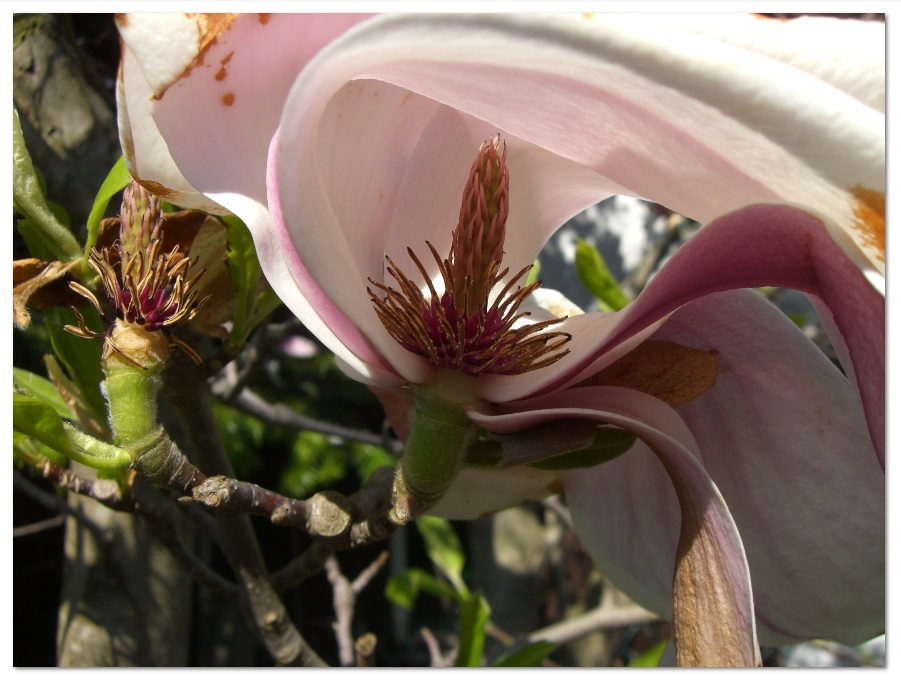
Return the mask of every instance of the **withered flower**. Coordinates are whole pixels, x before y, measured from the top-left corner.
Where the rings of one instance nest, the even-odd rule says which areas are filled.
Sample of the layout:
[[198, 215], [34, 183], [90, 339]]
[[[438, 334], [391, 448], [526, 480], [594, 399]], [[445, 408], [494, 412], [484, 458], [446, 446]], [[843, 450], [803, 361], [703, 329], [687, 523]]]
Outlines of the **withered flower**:
[[[198, 366], [202, 360], [195, 350], [171, 333], [172, 327], [192, 319], [211, 296], [199, 298], [197, 284], [205, 271], [192, 272], [194, 261], [187, 258], [177, 245], [167, 253], [162, 252], [162, 223], [159, 200], [135, 182], [126, 187], [123, 199], [120, 226], [120, 238], [112, 248], [91, 249], [89, 264], [102, 280], [108, 304], [115, 314], [115, 321], [108, 319], [94, 293], [80, 283], [72, 282], [69, 286], [90, 301], [110, 327], [100, 333], [87, 327], [83, 315], [73, 307], [79, 326], [65, 326], [66, 330], [83, 338], [105, 338], [103, 358], [108, 358], [113, 351], [142, 368], [147, 368], [146, 363], [132, 342], [123, 342], [124, 337], [139, 330], [142, 337], [154, 341], [157, 346], [155, 352], [163, 361], [167, 357], [170, 343], [184, 351]], [[159, 342], [165, 338], [165, 348]]]

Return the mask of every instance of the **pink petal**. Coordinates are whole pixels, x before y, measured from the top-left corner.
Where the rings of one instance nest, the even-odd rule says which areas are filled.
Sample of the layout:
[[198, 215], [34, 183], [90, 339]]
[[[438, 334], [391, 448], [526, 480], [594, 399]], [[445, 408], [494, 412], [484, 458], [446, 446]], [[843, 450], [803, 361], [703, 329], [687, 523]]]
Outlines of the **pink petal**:
[[[884, 248], [868, 208], [884, 191], [884, 115], [809, 71], [792, 65], [793, 59], [775, 59], [718, 39], [706, 38], [646, 15], [620, 17], [606, 14], [585, 18], [574, 15], [391, 16], [374, 20], [337, 43], [301, 75], [284, 117], [302, 129], [289, 145], [294, 156], [309, 156], [316, 147], [327, 149], [342, 130], [332, 126], [324, 137], [316, 132], [325, 102], [349, 80], [367, 78], [390, 82], [487, 122], [508, 134], [580, 163], [630, 192], [703, 221], [754, 202], [787, 201], [810, 207], [825, 217], [830, 234], [856, 263], [877, 279], [884, 270]], [[863, 51], [854, 64], [880, 68], [871, 51]], [[384, 133], [378, 124], [368, 131], [366, 146]], [[360, 98], [357, 105], [371, 111], [382, 103]], [[838, 71], [845, 56], [837, 51], [830, 63]]]
[[776, 286], [803, 291], [819, 299], [831, 313], [826, 328], [841, 331], [841, 346], [847, 347], [879, 462], [884, 462], [885, 414], [885, 314], [883, 297], [870, 286], [864, 277], [828, 236], [820, 221], [806, 212], [786, 206], [757, 205], [749, 207], [718, 219], [707, 225], [666, 264], [641, 295], [623, 314], [627, 318], [604, 347], [615, 347], [620, 340], [658, 320], [681, 305], [714, 292], [743, 287]]
[[119, 136], [127, 168], [132, 177], [148, 186], [149, 190], [177, 205], [218, 214], [227, 212], [220, 206], [206, 197], [187, 182], [172, 159], [168, 148], [151, 115], [151, 101], [152, 91], [128, 46], [123, 46], [122, 60], [117, 86], [117, 109]]
[[876, 21], [837, 20], [831, 17], [803, 16], [789, 20], [773, 19], [757, 15], [735, 13], [710, 15], [685, 13], [659, 16], [661, 21], [688, 31], [732, 44], [808, 72], [881, 112], [885, 112], [885, 70], [884, 65], [886, 33], [884, 23]]
[[[690, 432], [674, 411], [657, 399], [633, 390], [610, 387], [576, 388], [516, 404], [517, 412], [494, 416], [484, 409], [473, 409], [469, 414], [477, 425], [495, 433], [517, 432], [542, 423], [567, 418], [583, 418], [621, 427], [640, 437], [658, 456], [676, 491], [681, 509], [682, 524], [679, 550], [660, 555], [669, 565], [670, 575], [676, 569], [676, 606], [674, 624], [680, 663], [706, 665], [754, 665], [759, 662], [752, 611], [751, 585], [742, 544], [728, 509], [714, 483], [703, 467]], [[568, 486], [570, 478], [579, 480], [607, 467], [603, 465], [589, 471], [581, 470], [562, 474], [578, 532], [591, 553], [597, 526], [590, 512], [586, 513], [577, 486], [574, 506]], [[620, 458], [633, 456], [631, 450]], [[589, 494], [589, 501], [597, 495]]]
[[[380, 324], [366, 291], [368, 278], [396, 285], [385, 273], [386, 253], [408, 276], [420, 277], [406, 250], [411, 247], [432, 278], [437, 278], [437, 266], [425, 243], [430, 242], [446, 257], [459, 213], [463, 187], [480, 144], [497, 130], [483, 122], [402, 89], [371, 80], [351, 83], [327, 101], [312, 100], [305, 89], [295, 90], [286, 109], [278, 149], [278, 182], [280, 187], [317, 187], [309, 192], [280, 191], [284, 224], [278, 224], [285, 247], [294, 247], [312, 282], [360, 329], [397, 372], [416, 383], [426, 378], [417, 358], [399, 346]], [[584, 167], [507, 136], [508, 163], [515, 164], [518, 190], [513, 191], [505, 265], [516, 271], [534, 260], [546, 239], [561, 222], [617, 188]], [[303, 102], [302, 118], [295, 116], [294, 102]], [[362, 108], [361, 100], [374, 105]]]
[[[322, 47], [365, 17], [358, 15], [329, 14], [301, 15], [282, 14], [262, 15], [242, 15], [229, 20], [227, 15], [191, 15], [139, 14], [120, 19], [120, 32], [157, 97], [151, 107], [153, 118], [179, 170], [192, 185], [208, 196], [239, 194], [265, 203], [267, 153], [288, 91], [298, 72]], [[226, 198], [220, 203], [231, 210]]]
[[678, 408], [699, 445], [705, 466], [725, 498], [740, 531], [750, 565], [761, 638], [771, 644], [815, 638], [834, 639], [855, 645], [885, 630], [885, 477], [874, 457], [861, 404], [843, 376], [780, 311], [751, 291], [737, 291], [709, 296], [686, 306], [672, 316], [654, 337], [704, 349], [718, 348], [723, 371], [714, 388], [697, 400]]
[[[781, 313], [753, 292], [735, 291], [705, 297], [678, 310], [654, 337], [701, 349], [718, 349], [723, 369], [714, 388], [700, 398], [677, 409], [696, 439], [704, 465], [723, 495], [737, 525], [750, 567], [760, 642], [773, 645], [820, 637], [855, 643], [875, 635], [884, 625], [884, 477], [872, 456], [861, 408], [847, 382], [812, 344]], [[646, 447], [640, 443], [624, 455], [599, 467], [564, 474], [567, 499], [576, 521], [582, 523], [581, 538], [602, 571], [642, 606], [663, 613], [669, 612], [670, 556], [675, 551], [678, 537], [677, 502], [670, 480]]]

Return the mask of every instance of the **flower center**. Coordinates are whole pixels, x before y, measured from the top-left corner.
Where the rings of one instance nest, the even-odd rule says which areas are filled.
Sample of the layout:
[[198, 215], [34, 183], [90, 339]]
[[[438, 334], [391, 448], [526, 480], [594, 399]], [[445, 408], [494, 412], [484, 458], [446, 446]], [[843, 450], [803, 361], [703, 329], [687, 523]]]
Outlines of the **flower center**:
[[460, 215], [448, 257], [442, 260], [431, 243], [425, 242], [436, 263], [444, 285], [444, 293], [438, 293], [421, 261], [411, 249], [407, 251], [428, 289], [429, 297], [386, 255], [387, 273], [398, 283], [396, 288], [369, 278], [370, 283], [385, 295], [380, 298], [371, 288], [367, 289], [380, 320], [395, 340], [409, 351], [427, 358], [434, 366], [455, 368], [474, 376], [493, 373], [511, 375], [539, 369], [554, 363], [570, 352], [561, 347], [572, 338], [567, 332], [543, 332], [564, 319], [554, 319], [516, 326], [516, 322], [530, 313], [518, 311], [525, 299], [542, 284], [538, 281], [522, 287], [514, 287], [531, 270], [531, 265], [522, 269], [505, 284], [491, 303], [490, 294], [509, 272], [508, 268], [501, 270], [506, 221], [509, 208], [509, 173], [506, 163], [506, 146], [501, 152], [499, 136], [481, 145], [464, 190]]

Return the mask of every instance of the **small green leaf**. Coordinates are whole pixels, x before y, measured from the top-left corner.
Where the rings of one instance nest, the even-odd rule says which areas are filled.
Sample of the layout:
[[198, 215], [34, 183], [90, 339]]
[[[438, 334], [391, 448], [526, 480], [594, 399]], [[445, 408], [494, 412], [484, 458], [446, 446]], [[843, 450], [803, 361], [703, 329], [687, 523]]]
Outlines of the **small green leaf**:
[[[78, 322], [70, 309], [56, 308], [47, 313], [46, 328], [49, 332], [54, 353], [65, 368], [72, 382], [77, 385], [86, 405], [97, 422], [105, 422], [107, 418], [107, 406], [100, 387], [104, 379], [100, 361], [102, 352], [103, 342], [97, 339], [87, 339], [76, 336], [62, 329], [66, 325], [74, 325]], [[105, 325], [93, 307], [84, 307], [82, 313], [89, 327], [99, 331]]]
[[19, 368], [13, 367], [13, 384], [23, 393], [36, 398], [48, 404], [63, 418], [73, 418], [72, 412], [52, 382], [42, 377]]
[[577, 272], [583, 284], [597, 299], [602, 311], [618, 311], [628, 304], [629, 300], [619, 287], [598, 250], [593, 246], [581, 239], [578, 239], [575, 261]]
[[252, 317], [246, 324], [246, 332], [245, 337], [274, 310], [282, 304], [281, 300], [273, 290], [267, 284], [257, 296]]
[[250, 232], [241, 220], [233, 216], [226, 216], [222, 218], [227, 227], [229, 250], [227, 256], [227, 265], [236, 293], [236, 301], [233, 324], [228, 340], [234, 347], [242, 344], [252, 328], [249, 327], [248, 320], [253, 316], [256, 299], [256, 291], [262, 273]]
[[462, 578], [462, 572], [465, 560], [461, 545], [449, 521], [442, 518], [431, 516], [422, 516], [416, 520], [416, 526], [423, 538], [428, 556], [432, 561], [462, 596], [467, 597], [469, 592]]
[[492, 665], [495, 667], [538, 667], [557, 647], [557, 645], [546, 641], [538, 641], [527, 645], [515, 651], [500, 656]]
[[36, 440], [68, 458], [97, 469], [113, 470], [127, 467], [131, 462], [131, 456], [124, 450], [93, 438], [77, 430], [63, 420], [51, 405], [35, 397], [13, 392], [13, 423], [14, 429]]
[[75, 454], [74, 449], [63, 428], [63, 420], [53, 407], [40, 399], [33, 396], [13, 392], [13, 428], [43, 443], [69, 458]]
[[39, 178], [27, 148], [19, 119], [18, 112], [14, 110], [13, 149], [13, 202], [15, 209], [28, 219], [25, 228], [28, 232], [26, 242], [38, 240], [54, 260], [71, 261], [77, 259], [81, 254], [81, 249], [74, 235], [57, 218], [49, 206], [43, 192]]
[[83, 270], [87, 272], [90, 251], [96, 244], [99, 231], [99, 226], [105, 213], [110, 200], [127, 186], [131, 178], [125, 166], [124, 157], [120, 157], [114, 165], [103, 182], [96, 196], [87, 220], [88, 233], [83, 256], [82, 264]]
[[525, 286], [531, 285], [533, 283], [539, 280], [541, 270], [541, 266], [540, 262], [537, 258], [533, 264], [532, 268], [529, 272], [526, 281]]
[[476, 593], [462, 602], [460, 609], [459, 632], [459, 650], [455, 665], [459, 667], [476, 667], [480, 666], [484, 646], [486, 626], [490, 615], [490, 608], [486, 600], [480, 593]]
[[449, 597], [458, 601], [462, 599], [452, 586], [423, 570], [416, 568], [412, 568], [391, 577], [386, 585], [385, 595], [388, 600], [408, 610], [412, 610], [421, 590], [437, 597]]
[[592, 444], [584, 449], [545, 459], [531, 464], [531, 467], [546, 470], [566, 470], [591, 467], [607, 462], [628, 451], [636, 441], [636, 437], [628, 432], [613, 428], [601, 427], [598, 431]]
[[657, 667], [667, 644], [667, 640], [665, 639], [656, 643], [635, 658], [628, 662], [627, 667], [637, 667], [641, 668], [648, 667]]
[[68, 465], [68, 459], [57, 452], [25, 434], [14, 429], [13, 432], [13, 453], [15, 457], [26, 464], [33, 466], [37, 466], [43, 463], [44, 459], [48, 459], [52, 462], [64, 467]]

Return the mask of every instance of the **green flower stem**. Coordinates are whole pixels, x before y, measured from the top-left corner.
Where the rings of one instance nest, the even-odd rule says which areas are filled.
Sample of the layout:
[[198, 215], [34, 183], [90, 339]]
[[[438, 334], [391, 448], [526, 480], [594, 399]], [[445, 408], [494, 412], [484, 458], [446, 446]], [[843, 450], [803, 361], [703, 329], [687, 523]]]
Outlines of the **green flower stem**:
[[104, 391], [107, 397], [109, 418], [112, 429], [124, 448], [129, 451], [137, 458], [160, 437], [157, 415], [157, 399], [161, 385], [161, 379], [157, 372], [146, 371], [133, 365], [120, 362], [114, 366], [105, 369], [106, 377], [104, 384]]
[[161, 332], [148, 332], [141, 326], [117, 319], [106, 342], [101, 363], [105, 378], [102, 388], [106, 398], [110, 425], [124, 448], [137, 458], [162, 436], [159, 430], [157, 401], [162, 384], [161, 373], [169, 356], [168, 342]]
[[427, 391], [414, 389], [415, 404], [410, 423], [410, 434], [396, 475], [391, 519], [400, 524], [405, 524], [424, 513], [438, 501], [448, 489], [460, 470], [463, 461], [476, 436], [477, 430], [467, 417], [464, 410], [465, 400], [454, 399], [453, 391], [441, 396], [436, 396], [437, 389]]
[[182, 453], [158, 419], [158, 397], [163, 383], [161, 374], [169, 355], [168, 341], [158, 332], [148, 332], [142, 327], [119, 320], [113, 328], [101, 363], [105, 377], [103, 391], [107, 401], [109, 420], [113, 432], [132, 459], [132, 467], [151, 484], [190, 495], [192, 489], [204, 481], [205, 477]]

